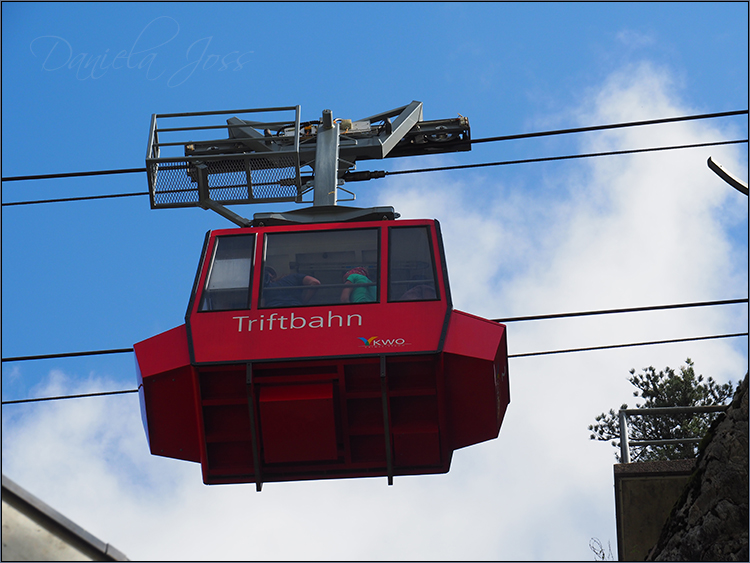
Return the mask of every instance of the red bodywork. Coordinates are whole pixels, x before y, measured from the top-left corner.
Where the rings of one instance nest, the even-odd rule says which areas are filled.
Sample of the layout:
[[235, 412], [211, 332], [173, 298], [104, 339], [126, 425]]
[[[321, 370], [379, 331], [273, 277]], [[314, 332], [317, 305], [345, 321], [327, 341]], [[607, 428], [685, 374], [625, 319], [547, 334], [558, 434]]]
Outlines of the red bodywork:
[[[134, 345], [143, 418], [152, 454], [202, 463], [205, 484], [255, 482], [259, 491], [263, 482], [311, 479], [388, 476], [448, 472], [453, 450], [497, 437], [509, 400], [506, 333], [503, 325], [452, 309], [438, 222], [409, 220], [245, 228], [209, 232], [185, 324]], [[396, 225], [429, 227], [437, 275], [437, 300], [390, 302], [384, 289], [375, 303], [340, 304], [272, 309], [258, 307], [266, 233], [377, 228], [380, 239], [379, 287], [388, 287], [388, 228]], [[218, 236], [247, 233], [256, 234], [250, 308], [246, 310], [198, 311], [215, 243]]]

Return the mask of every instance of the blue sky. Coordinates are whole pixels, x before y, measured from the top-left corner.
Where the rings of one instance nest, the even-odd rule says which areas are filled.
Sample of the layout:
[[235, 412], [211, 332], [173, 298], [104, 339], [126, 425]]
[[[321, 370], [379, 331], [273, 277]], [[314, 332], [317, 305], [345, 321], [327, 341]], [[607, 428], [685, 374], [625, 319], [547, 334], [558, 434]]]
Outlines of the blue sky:
[[[421, 100], [426, 120], [467, 115], [474, 138], [748, 108], [747, 3], [69, 3], [6, 3], [2, 5], [2, 176], [143, 167], [151, 114], [301, 105], [303, 120], [317, 119], [325, 108], [342, 118], [360, 118]], [[590, 558], [589, 538], [615, 543], [611, 445], [589, 441], [586, 428], [598, 413], [632, 400], [627, 370], [680, 365], [690, 356], [701, 374], [736, 382], [747, 371], [747, 338], [510, 360], [511, 402], [499, 439], [456, 452], [449, 475], [399, 478], [391, 488], [382, 479], [270, 484], [258, 495], [251, 486], [205, 487], [197, 465], [149, 456], [135, 395], [3, 407], [3, 473], [133, 559], [464, 559], [577, 560]], [[709, 155], [747, 181], [747, 144], [659, 153], [398, 176], [351, 185], [360, 206], [391, 205], [405, 217], [438, 218], [442, 225], [455, 308], [489, 318], [747, 297], [747, 200], [705, 166]], [[182, 323], [205, 231], [233, 226], [217, 214], [199, 209], [151, 210], [145, 196], [109, 200], [7, 207], [2, 212], [2, 357], [125, 347]], [[747, 138], [747, 115], [732, 118], [476, 145], [471, 152], [360, 163], [359, 170], [395, 170]], [[746, 331], [746, 305], [510, 324], [510, 353]], [[133, 355], [3, 363], [3, 400], [135, 387]], [[147, 191], [145, 174], [3, 183], [2, 202]], [[247, 216], [279, 206], [234, 208]]]

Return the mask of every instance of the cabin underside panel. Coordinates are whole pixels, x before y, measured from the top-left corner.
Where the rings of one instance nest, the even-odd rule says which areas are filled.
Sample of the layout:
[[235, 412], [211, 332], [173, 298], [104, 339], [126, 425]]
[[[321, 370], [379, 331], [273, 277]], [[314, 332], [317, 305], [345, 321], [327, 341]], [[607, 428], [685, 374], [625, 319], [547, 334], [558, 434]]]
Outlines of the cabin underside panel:
[[380, 357], [351, 360], [277, 363], [202, 368], [199, 372], [201, 412], [206, 446], [204, 454], [203, 474], [205, 483], [261, 482], [344, 477], [385, 476], [421, 473], [440, 473], [448, 471], [452, 450], [446, 440], [445, 419], [439, 406], [444, 389], [438, 355], [386, 359], [382, 375]]

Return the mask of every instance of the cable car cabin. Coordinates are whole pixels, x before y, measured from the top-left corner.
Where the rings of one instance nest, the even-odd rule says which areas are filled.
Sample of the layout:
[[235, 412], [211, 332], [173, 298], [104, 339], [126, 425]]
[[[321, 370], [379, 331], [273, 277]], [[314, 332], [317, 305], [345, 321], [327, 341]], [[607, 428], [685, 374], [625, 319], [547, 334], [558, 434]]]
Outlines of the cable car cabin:
[[255, 482], [259, 491], [263, 482], [377, 476], [410, 475], [448, 472], [453, 450], [497, 437], [509, 400], [505, 326], [452, 309], [438, 221], [398, 220], [237, 228], [208, 232], [184, 325], [135, 345], [142, 413], [152, 454], [202, 463], [204, 484]]

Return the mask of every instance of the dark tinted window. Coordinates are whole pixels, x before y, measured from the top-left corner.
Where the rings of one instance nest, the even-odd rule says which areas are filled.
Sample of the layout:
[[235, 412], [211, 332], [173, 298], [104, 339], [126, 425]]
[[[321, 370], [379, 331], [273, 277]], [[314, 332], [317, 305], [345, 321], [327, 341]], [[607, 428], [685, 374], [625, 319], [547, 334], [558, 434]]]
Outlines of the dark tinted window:
[[200, 311], [217, 311], [241, 309], [249, 308], [252, 267], [254, 248], [254, 234], [217, 237], [213, 255], [201, 300]]
[[408, 301], [431, 300], [439, 298], [436, 280], [436, 275], [431, 242], [428, 227], [395, 227], [390, 229], [389, 236], [389, 301]]
[[263, 270], [263, 285], [261, 297], [261, 308], [299, 306], [327, 305], [345, 302], [375, 302], [379, 299], [377, 289], [379, 256], [378, 229], [346, 229], [334, 231], [316, 231], [275, 233], [267, 234]]

